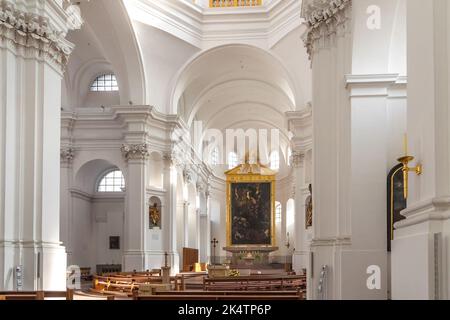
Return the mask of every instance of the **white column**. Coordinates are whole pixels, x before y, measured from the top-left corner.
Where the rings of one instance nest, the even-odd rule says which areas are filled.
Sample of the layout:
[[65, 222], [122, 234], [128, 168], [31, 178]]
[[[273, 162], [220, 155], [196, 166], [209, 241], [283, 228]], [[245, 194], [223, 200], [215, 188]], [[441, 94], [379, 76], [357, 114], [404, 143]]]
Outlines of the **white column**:
[[312, 111], [309, 104], [307, 107], [299, 111], [287, 113], [289, 129], [294, 135], [291, 142], [293, 149], [291, 159], [292, 173], [294, 180], [294, 185], [295, 193], [294, 197], [295, 203], [295, 224], [294, 245], [295, 251], [293, 255], [293, 270], [300, 273], [303, 269], [307, 269], [307, 273], [310, 274], [310, 250], [306, 243], [305, 210], [305, 198], [304, 191], [306, 187], [306, 172], [305, 157], [307, 152], [311, 150], [312, 146]]
[[[59, 217], [60, 168], [60, 111], [62, 74], [73, 46], [64, 39], [68, 30], [81, 26], [69, 17], [66, 6], [59, 1], [24, 0], [18, 5], [17, 1], [1, 0], [0, 5], [0, 211], [0, 290], [15, 290], [14, 275], [15, 266], [23, 265], [23, 290], [49, 289], [65, 289], [66, 253], [60, 242]], [[73, 11], [73, 18], [80, 23], [79, 12]]]
[[174, 275], [179, 272], [179, 254], [177, 248], [177, 221], [176, 217], [177, 211], [177, 168], [171, 155], [165, 155], [165, 161], [164, 184], [167, 191], [167, 204], [163, 214], [162, 227], [164, 240], [164, 247], [169, 255], [169, 261], [171, 268], [171, 274]]
[[304, 162], [305, 154], [295, 149], [292, 154], [292, 161], [295, 190], [294, 201], [295, 199], [295, 226], [294, 241], [293, 245], [295, 249], [293, 257], [293, 270], [299, 273], [303, 268], [307, 268], [307, 253], [305, 249], [305, 205], [303, 197], [304, 179]]
[[[386, 299], [388, 295], [388, 279], [387, 226], [387, 184], [386, 177], [391, 168], [397, 164], [396, 159], [402, 155], [401, 140], [404, 130], [404, 121], [400, 118], [406, 118], [405, 108], [406, 104], [406, 82], [396, 74], [372, 75], [350, 75], [346, 76], [351, 102], [351, 172], [351, 195], [350, 199], [351, 209], [351, 247], [342, 260], [343, 271], [352, 267], [352, 274], [344, 273], [343, 281], [347, 283], [344, 298], [353, 299]], [[368, 277], [367, 270], [369, 266], [379, 266], [381, 289], [368, 290], [366, 282]], [[395, 128], [391, 127], [390, 116], [393, 111], [401, 114]], [[348, 282], [349, 279], [356, 279], [353, 283]], [[392, 103], [391, 99], [395, 100], [396, 104]]]
[[60, 204], [60, 237], [62, 243], [66, 249], [67, 255], [67, 264], [71, 266], [72, 244], [72, 197], [70, 189], [73, 184], [72, 180], [73, 174], [73, 169], [72, 164], [74, 156], [74, 152], [73, 148], [69, 146], [70, 147], [61, 147], [61, 167]]
[[211, 198], [209, 188], [210, 188], [208, 185], [206, 193], [205, 191], [206, 203], [206, 223], [205, 221], [206, 226], [202, 230], [201, 232], [205, 232], [206, 234], [204, 238], [206, 239], [205, 246], [206, 250], [205, 248], [206, 253], [205, 256], [206, 258], [204, 262], [209, 264], [210, 262], [211, 264]]
[[183, 203], [183, 217], [184, 237], [183, 246], [188, 248], [189, 246], [189, 208], [190, 204], [189, 202], [185, 200]]
[[124, 243], [124, 258], [123, 271], [143, 271], [147, 269], [146, 256], [146, 229], [148, 228], [147, 221], [146, 193], [147, 179], [147, 159], [149, 154], [147, 144], [127, 144], [122, 147], [122, 152], [128, 163], [126, 179], [126, 208], [125, 212]]
[[409, 154], [416, 158], [409, 166], [414, 166], [419, 162], [423, 164], [423, 174], [417, 177], [413, 172], [409, 176], [409, 189], [408, 208], [401, 213], [407, 218], [397, 224], [392, 247], [392, 299], [448, 299], [450, 295], [450, 284], [448, 254], [450, 227], [450, 168], [449, 87], [450, 3], [445, 0], [433, 0], [427, 1], [407, 0], [407, 9], [408, 29], [407, 33], [408, 53], [408, 120]]
[[343, 287], [343, 280], [342, 258], [345, 254], [345, 250], [350, 244], [350, 210], [349, 206], [350, 166], [350, 109], [343, 76], [351, 72], [351, 0], [342, 0], [340, 7], [333, 7], [333, 2], [309, 0], [304, 2], [303, 15], [308, 21], [309, 28], [305, 36], [305, 42], [312, 60], [313, 90], [313, 179], [313, 222], [314, 236], [311, 246], [313, 253], [313, 278], [308, 287], [308, 297], [317, 298], [321, 267], [326, 265], [329, 270], [326, 281], [326, 292], [325, 296], [329, 299], [339, 299], [344, 296]]

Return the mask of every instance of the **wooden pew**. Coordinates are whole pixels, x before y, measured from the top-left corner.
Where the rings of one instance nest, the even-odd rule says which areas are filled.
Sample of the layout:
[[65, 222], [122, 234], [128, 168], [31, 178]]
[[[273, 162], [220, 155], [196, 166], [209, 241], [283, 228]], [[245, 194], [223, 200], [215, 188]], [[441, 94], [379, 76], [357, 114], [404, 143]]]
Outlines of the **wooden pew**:
[[154, 295], [165, 296], [200, 296], [198, 295], [205, 296], [235, 296], [237, 295], [245, 297], [246, 296], [291, 296], [296, 295], [300, 300], [304, 300], [304, 296], [303, 291], [300, 290], [296, 291], [201, 291], [203, 292], [197, 291], [187, 291], [179, 292], [181, 291], [161, 292], [155, 292]]
[[91, 294], [83, 292], [77, 292], [76, 296], [79, 297], [94, 300], [115, 300], [116, 296], [112, 294], [103, 294], [105, 293], [99, 294]]
[[261, 294], [259, 291], [258, 293], [246, 294], [235, 292], [232, 294], [205, 294], [201, 292], [196, 293], [198, 294], [190, 294], [184, 295], [183, 293], [175, 294], [161, 294], [145, 296], [136, 295], [132, 297], [135, 300], [174, 300], [178, 301], [182, 300], [193, 300], [197, 301], [202, 300], [224, 300], [245, 301], [262, 300], [266, 301], [283, 300], [293, 300], [297, 301], [304, 300], [302, 295], [298, 295], [292, 292], [291, 295], [282, 295], [275, 293], [269, 295]]
[[134, 300], [145, 300], [168, 301], [201, 301], [205, 300], [214, 301], [228, 300], [233, 301], [277, 301], [281, 300], [291, 301], [295, 301], [302, 300], [295, 296], [277, 296], [279, 295], [271, 296], [259, 296], [261, 295], [253, 296], [230, 295], [218, 296], [209, 296], [199, 295], [195, 296], [191, 295], [185, 296], [169, 296], [171, 295], [163, 296], [156, 295], [152, 296], [139, 296]]
[[0, 292], [0, 300], [44, 300], [54, 298], [64, 298], [67, 300], [73, 300], [74, 290], [72, 289], [67, 289], [67, 291], [10, 291]]
[[[131, 297], [134, 290], [139, 290], [139, 286], [142, 284], [156, 284], [154, 285], [162, 284], [162, 277], [151, 275], [148, 273], [138, 273], [135, 272], [131, 273], [124, 273], [110, 274], [103, 276], [93, 276], [93, 285], [90, 291], [97, 294], [105, 293], [106, 294], [111, 294], [123, 297], [127, 296]], [[206, 276], [206, 273], [183, 273], [170, 278], [171, 284], [171, 289], [178, 291], [184, 291], [186, 288], [186, 280], [192, 278]]]
[[304, 275], [284, 276], [269, 276], [261, 275], [259, 276], [217, 277], [215, 278], [204, 278], [203, 283], [203, 291], [241, 291], [243, 290], [248, 291], [250, 290], [263, 291], [293, 290], [294, 291], [306, 289], [306, 278]]

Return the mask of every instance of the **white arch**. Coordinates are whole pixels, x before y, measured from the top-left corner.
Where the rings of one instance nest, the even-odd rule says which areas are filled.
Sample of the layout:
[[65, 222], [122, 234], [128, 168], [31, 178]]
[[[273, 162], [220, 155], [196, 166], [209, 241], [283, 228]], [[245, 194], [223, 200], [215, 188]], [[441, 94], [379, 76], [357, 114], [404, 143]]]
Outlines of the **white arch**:
[[260, 54], [261, 57], [265, 57], [281, 70], [284, 78], [288, 84], [286, 88], [284, 88], [286, 95], [289, 96], [292, 103], [295, 106], [297, 101], [299, 101], [298, 97], [299, 94], [295, 92], [295, 85], [287, 69], [281, 60], [272, 52], [266, 51], [258, 47], [245, 44], [228, 44], [226, 45], [218, 46], [205, 51], [200, 52], [187, 61], [174, 78], [171, 87], [170, 85], [171, 90], [169, 94], [170, 98], [169, 103], [170, 110], [168, 111], [172, 114], [178, 114], [178, 103], [183, 91], [187, 88], [186, 84], [182, 81], [184, 76], [189, 73], [190, 69], [194, 67], [199, 61], [209, 56], [213, 56], [215, 53], [232, 48], [237, 48], [247, 50], [252, 50]]

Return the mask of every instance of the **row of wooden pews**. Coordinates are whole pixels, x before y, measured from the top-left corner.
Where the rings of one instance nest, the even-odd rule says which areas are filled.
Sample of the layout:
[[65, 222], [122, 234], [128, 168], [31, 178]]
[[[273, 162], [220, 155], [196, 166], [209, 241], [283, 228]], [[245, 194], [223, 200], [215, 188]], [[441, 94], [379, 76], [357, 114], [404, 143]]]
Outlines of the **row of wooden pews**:
[[[253, 300], [304, 300], [306, 295], [306, 275], [260, 275], [229, 277], [219, 277], [209, 278], [206, 274], [192, 273], [184, 273], [170, 278], [170, 284], [162, 284], [162, 277], [144, 273], [127, 273], [112, 274], [101, 276], [94, 276], [92, 292], [96, 294], [114, 295], [118, 297], [139, 300]], [[200, 277], [198, 290], [186, 289], [186, 280]]]
[[206, 276], [206, 273], [185, 273], [170, 277], [170, 284], [164, 284], [161, 276], [150, 273], [142, 272], [132, 272], [128, 273], [109, 274], [100, 276], [93, 276], [93, 285], [90, 291], [97, 294], [112, 294], [123, 297], [132, 297], [134, 291], [139, 291], [143, 286], [147, 287], [152, 286], [155, 290], [159, 289], [163, 291], [184, 291], [186, 288], [186, 280], [192, 278], [197, 277]]
[[206, 291], [299, 291], [306, 292], [306, 275], [259, 275], [257, 276], [222, 277], [206, 278], [203, 279], [203, 290]]
[[181, 300], [185, 301], [190, 300], [244, 300], [248, 301], [257, 300], [263, 300], [267, 301], [278, 300], [290, 300], [288, 301], [304, 300], [304, 294], [300, 291], [294, 292], [296, 291], [208, 291], [204, 292], [200, 291], [190, 291], [156, 292], [151, 295], [141, 295], [138, 291], [134, 291], [133, 300]]
[[72, 289], [67, 289], [67, 291], [10, 291], [0, 292], [0, 301], [11, 300], [83, 300], [87, 299], [96, 300], [114, 300], [116, 296], [112, 295], [98, 295], [88, 294], [81, 292], [76, 292]]
[[61, 298], [67, 300], [73, 300], [74, 290], [68, 290], [66, 291], [22, 291], [14, 292], [10, 291], [0, 292], [0, 300], [43, 300], [51, 298]]

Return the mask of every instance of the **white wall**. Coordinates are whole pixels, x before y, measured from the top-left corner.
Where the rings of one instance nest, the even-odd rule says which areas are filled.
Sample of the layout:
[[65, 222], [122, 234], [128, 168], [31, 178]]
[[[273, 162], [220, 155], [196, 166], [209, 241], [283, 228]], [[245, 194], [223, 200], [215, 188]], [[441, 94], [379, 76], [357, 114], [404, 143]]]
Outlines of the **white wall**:
[[[71, 243], [72, 253], [69, 258], [69, 263], [73, 265], [78, 265], [81, 267], [91, 267], [91, 272], [95, 272], [97, 264], [122, 264], [122, 260], [124, 233], [124, 194], [114, 195], [115, 194], [103, 195], [100, 194], [91, 198], [87, 198], [76, 193], [72, 193], [72, 206]], [[109, 236], [119, 236], [121, 241], [120, 246], [120, 250], [109, 250]]]
[[119, 105], [120, 103], [120, 96], [118, 91], [115, 91], [111, 92], [89, 92], [86, 97], [83, 104], [83, 107], [92, 108], [108, 107], [115, 105]]
[[176, 74], [188, 60], [192, 56], [200, 50], [171, 35], [153, 27], [134, 21], [133, 24], [138, 37], [141, 50], [144, 60], [144, 65], [146, 76], [146, 81], [148, 89], [147, 93], [147, 103], [156, 107], [158, 111], [170, 113], [168, 107], [168, 98], [171, 90], [172, 80]]
[[296, 101], [296, 105], [298, 110], [304, 107], [307, 103], [311, 101], [312, 95], [312, 87], [310, 62], [307, 55], [306, 50], [301, 40], [301, 37], [305, 31], [305, 26], [300, 26], [289, 33], [274, 46], [271, 50], [282, 62], [285, 67], [288, 71], [295, 85], [295, 88], [298, 96]]
[[[122, 260], [124, 233], [124, 207], [123, 198], [118, 200], [98, 199], [93, 201], [91, 211], [93, 218], [93, 233], [95, 241], [95, 264], [122, 264]], [[120, 236], [120, 250], [111, 250], [109, 247], [109, 236]]]
[[95, 239], [93, 235], [94, 225], [91, 213], [91, 206], [90, 202], [82, 198], [73, 197], [72, 219], [71, 230], [73, 235], [71, 242], [72, 253], [69, 257], [68, 263], [71, 265], [78, 265], [81, 267], [92, 267], [91, 271], [95, 271], [95, 245]]

